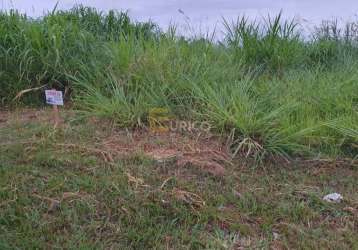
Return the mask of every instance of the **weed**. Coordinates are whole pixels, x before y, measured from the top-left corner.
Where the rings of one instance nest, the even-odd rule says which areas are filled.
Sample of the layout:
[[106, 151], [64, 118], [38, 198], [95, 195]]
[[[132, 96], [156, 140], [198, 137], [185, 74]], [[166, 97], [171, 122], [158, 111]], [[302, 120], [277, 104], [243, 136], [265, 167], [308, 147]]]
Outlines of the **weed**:
[[239, 17], [236, 22], [223, 21], [226, 28], [225, 41], [215, 41], [211, 38], [185, 38], [176, 36], [174, 26], [165, 33], [152, 23], [133, 23], [126, 13], [110, 12], [106, 14], [91, 8], [79, 6], [67, 11], [54, 11], [39, 19], [32, 19], [15, 11], [0, 13], [0, 73], [0, 99], [3, 104], [14, 104], [13, 99], [20, 93], [25, 93], [15, 101], [35, 105], [41, 102], [41, 91], [45, 88], [55, 87], [65, 92], [65, 97], [78, 111], [79, 117], [93, 116], [113, 120], [118, 127], [147, 127], [150, 110], [162, 107], [179, 119], [209, 122], [214, 132], [230, 137], [234, 156], [240, 155], [262, 159], [268, 156], [279, 156], [288, 159], [298, 156], [327, 155], [331, 157], [356, 157], [358, 115], [357, 111], [358, 89], [356, 68], [357, 64], [357, 25], [353, 21], [342, 30], [336, 22], [324, 22], [309, 39], [300, 35], [299, 24], [292, 20], [284, 21], [281, 13], [275, 17], [268, 17], [261, 21], [250, 22], [247, 17]]

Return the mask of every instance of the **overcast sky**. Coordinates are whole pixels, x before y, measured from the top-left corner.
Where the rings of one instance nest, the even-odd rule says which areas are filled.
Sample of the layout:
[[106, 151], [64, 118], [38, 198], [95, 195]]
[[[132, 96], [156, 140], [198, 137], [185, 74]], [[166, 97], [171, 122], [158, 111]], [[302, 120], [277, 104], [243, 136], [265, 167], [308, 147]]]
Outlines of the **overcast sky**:
[[[239, 15], [246, 14], [247, 16], [259, 18], [268, 14], [276, 14], [282, 9], [285, 16], [294, 17], [309, 24], [317, 24], [324, 19], [338, 18], [344, 20], [357, 19], [358, 9], [358, 0], [59, 0], [59, 8], [64, 9], [70, 8], [76, 4], [82, 4], [88, 6], [92, 6], [105, 11], [111, 9], [124, 10], [128, 10], [130, 15], [137, 20], [144, 21], [150, 19], [156, 22], [164, 29], [172, 22], [184, 26], [188, 18], [191, 25], [204, 31], [213, 27], [225, 17], [227, 19], [234, 19]], [[53, 8], [58, 0], [0, 0], [0, 7], [3, 9], [16, 8], [33, 16], [41, 16], [44, 12]], [[179, 12], [185, 12], [185, 16]]]

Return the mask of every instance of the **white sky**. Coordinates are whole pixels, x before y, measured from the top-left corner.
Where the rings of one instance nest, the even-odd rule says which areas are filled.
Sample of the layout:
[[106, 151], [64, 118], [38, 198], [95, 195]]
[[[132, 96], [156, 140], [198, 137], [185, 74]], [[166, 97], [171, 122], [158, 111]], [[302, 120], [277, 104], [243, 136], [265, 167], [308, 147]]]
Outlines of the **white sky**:
[[[114, 0], [59, 0], [59, 8], [64, 9], [70, 8], [76, 4], [81, 4], [94, 7], [105, 11], [110, 9], [125, 10], [129, 10], [130, 16], [139, 21], [146, 21], [150, 19], [159, 24], [164, 29], [172, 22], [184, 27], [187, 21], [194, 27], [203, 31], [212, 30], [215, 25], [221, 21], [223, 16], [229, 20], [235, 19], [239, 15], [244, 14], [251, 17], [257, 17], [259, 18], [268, 14], [277, 14], [281, 9], [286, 17], [295, 17], [303, 22], [302, 20], [309, 25], [317, 24], [324, 19], [338, 18], [345, 21], [347, 20], [356, 19], [358, 12], [358, 0], [219, 0]], [[41, 16], [45, 11], [52, 10], [58, 0], [0, 0], [0, 7], [3, 9], [15, 8], [32, 16]], [[188, 20], [177, 10], [181, 9], [190, 20]]]

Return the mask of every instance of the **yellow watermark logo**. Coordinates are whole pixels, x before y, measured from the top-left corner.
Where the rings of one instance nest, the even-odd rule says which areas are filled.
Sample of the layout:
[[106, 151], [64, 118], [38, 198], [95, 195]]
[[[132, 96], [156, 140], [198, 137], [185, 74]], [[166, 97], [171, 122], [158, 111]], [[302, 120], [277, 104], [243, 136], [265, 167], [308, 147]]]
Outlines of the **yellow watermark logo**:
[[150, 110], [148, 119], [150, 128], [150, 131], [154, 133], [162, 133], [169, 132], [170, 130], [170, 120], [169, 110], [165, 108], [155, 108]]
[[156, 133], [179, 132], [209, 132], [211, 129], [211, 125], [207, 122], [202, 122], [182, 121], [176, 120], [170, 113], [168, 109], [164, 108], [155, 108], [150, 110], [148, 118], [151, 133]]

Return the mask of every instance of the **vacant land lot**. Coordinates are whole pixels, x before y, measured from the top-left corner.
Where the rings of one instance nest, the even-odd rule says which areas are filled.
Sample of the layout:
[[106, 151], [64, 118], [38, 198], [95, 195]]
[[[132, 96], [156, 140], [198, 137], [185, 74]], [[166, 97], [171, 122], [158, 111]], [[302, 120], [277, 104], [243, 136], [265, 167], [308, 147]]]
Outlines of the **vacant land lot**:
[[[358, 249], [358, 189], [357, 182], [358, 174], [357, 161], [306, 161], [260, 165], [228, 158], [224, 144], [213, 136], [200, 136], [172, 134], [160, 135], [149, 134], [144, 131], [129, 131], [112, 129], [110, 125], [94, 121], [80, 122], [73, 121], [73, 115], [68, 112], [63, 113], [64, 121], [55, 130], [47, 110], [25, 110], [9, 113], [2, 112], [0, 127], [0, 249], [214, 249], [291, 249], [295, 248], [316, 249]], [[346, 198], [342, 204], [330, 204], [322, 201], [323, 195], [337, 191]], [[167, 155], [174, 154], [176, 158], [157, 159], [158, 152]]]
[[353, 158], [357, 156], [358, 132], [358, 42], [357, 22], [348, 23], [346, 27], [339, 27], [335, 21], [324, 23], [307, 37], [302, 34], [300, 24], [282, 19], [281, 15], [253, 22], [244, 17], [225, 21], [224, 39], [220, 41], [213, 40], [210, 35], [201, 35], [191, 38], [184, 38], [177, 35], [174, 25], [168, 31], [161, 31], [154, 23], [133, 23], [126, 13], [109, 12], [104, 14], [92, 8], [78, 7], [68, 11], [53, 11], [42, 18], [34, 20], [17, 12], [0, 13], [0, 59], [0, 101], [2, 105], [13, 106], [20, 104], [35, 106], [43, 103], [43, 90], [55, 88], [64, 92], [66, 103], [71, 103], [74, 108], [81, 111], [81, 115], [113, 120], [117, 127], [126, 128], [147, 126], [149, 112], [157, 108], [166, 109], [173, 118], [210, 123], [212, 129], [226, 137], [231, 134], [234, 151], [241, 152], [259, 160], [268, 157], [324, 156]]
[[[192, 38], [178, 36], [175, 25], [164, 31], [151, 22], [133, 23], [126, 13], [102, 13], [94, 9], [79, 6], [67, 11], [53, 11], [36, 20], [15, 11], [0, 12], [0, 108], [7, 111], [0, 111], [0, 249], [358, 249], [358, 70], [358, 22], [352, 22], [341, 28], [336, 21], [322, 23], [310, 34], [303, 33], [299, 22], [283, 20], [281, 15], [252, 22], [241, 16], [235, 21], [223, 20], [225, 28], [222, 41], [214, 40], [214, 34], [199, 34]], [[40, 109], [44, 106], [44, 90], [59, 89], [64, 93], [66, 110], [61, 110], [62, 121], [55, 127], [52, 111]], [[154, 123], [155, 131], [162, 130], [161, 121], [207, 124], [210, 130], [180, 131], [157, 134], [149, 131]], [[343, 202], [334, 204], [323, 201], [324, 196], [337, 191], [345, 197]], [[153, 113], [164, 111], [159, 120], [153, 119]]]

